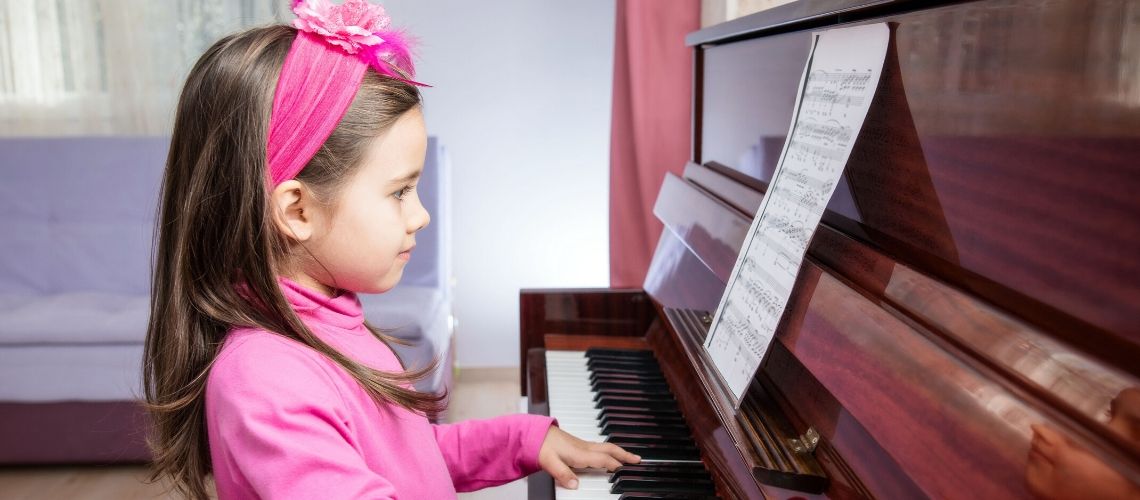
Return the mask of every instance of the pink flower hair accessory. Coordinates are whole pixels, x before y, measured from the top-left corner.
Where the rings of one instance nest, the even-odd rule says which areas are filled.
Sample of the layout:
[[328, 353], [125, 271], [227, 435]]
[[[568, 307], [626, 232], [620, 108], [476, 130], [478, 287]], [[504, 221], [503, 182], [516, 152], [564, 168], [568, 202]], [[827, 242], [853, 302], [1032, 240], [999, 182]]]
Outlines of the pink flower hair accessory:
[[293, 0], [293, 9], [297, 17], [292, 24], [298, 31], [282, 66], [275, 90], [270, 117], [267, 145], [267, 177], [271, 188], [296, 176], [312, 158], [335, 128], [353, 100], [368, 67], [372, 67], [380, 74], [418, 86], [428, 86], [408, 79], [415, 75], [409, 39], [403, 32], [390, 29], [390, 20], [382, 6], [371, 4], [365, 0], [348, 0], [338, 5], [326, 0]]
[[409, 80], [398, 72], [392, 71], [391, 65], [414, 77], [414, 69], [408, 37], [402, 32], [388, 29], [392, 21], [382, 6], [372, 4], [365, 0], [347, 0], [338, 6], [329, 0], [294, 0], [293, 10], [297, 17], [291, 24], [299, 30], [322, 36], [327, 43], [341, 47], [347, 54], [359, 54], [362, 59], [382, 74], [421, 86], [427, 85]]

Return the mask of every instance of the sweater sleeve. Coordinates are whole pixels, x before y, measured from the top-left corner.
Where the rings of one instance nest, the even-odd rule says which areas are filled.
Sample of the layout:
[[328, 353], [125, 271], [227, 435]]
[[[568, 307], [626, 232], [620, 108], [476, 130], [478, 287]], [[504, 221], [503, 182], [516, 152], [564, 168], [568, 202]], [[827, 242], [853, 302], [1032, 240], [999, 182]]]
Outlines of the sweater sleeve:
[[220, 497], [253, 495], [262, 499], [293, 498], [351, 499], [364, 498], [392, 498], [396, 495], [391, 483], [367, 467], [346, 420], [343, 400], [327, 368], [311, 354], [281, 341], [259, 341], [240, 346], [245, 352], [233, 352], [229, 358], [214, 364], [207, 386], [206, 409], [210, 439], [212, 455], [226, 454], [225, 471], [215, 470]]
[[556, 420], [546, 416], [523, 414], [513, 414], [490, 419], [472, 420], [450, 424], [437, 424], [433, 426], [436, 439], [457, 491], [471, 491], [503, 484], [523, 477], [539, 470], [538, 455], [549, 427], [557, 424]]

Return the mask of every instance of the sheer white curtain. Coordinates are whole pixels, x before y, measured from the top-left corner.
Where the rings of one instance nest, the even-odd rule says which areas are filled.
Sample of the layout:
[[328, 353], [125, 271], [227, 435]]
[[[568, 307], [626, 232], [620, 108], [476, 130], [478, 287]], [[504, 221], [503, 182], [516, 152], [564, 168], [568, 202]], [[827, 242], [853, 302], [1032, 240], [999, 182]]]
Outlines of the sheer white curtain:
[[168, 135], [176, 99], [189, 67], [219, 37], [246, 27], [290, 20], [287, 0], [0, 0], [0, 136], [75, 135]]

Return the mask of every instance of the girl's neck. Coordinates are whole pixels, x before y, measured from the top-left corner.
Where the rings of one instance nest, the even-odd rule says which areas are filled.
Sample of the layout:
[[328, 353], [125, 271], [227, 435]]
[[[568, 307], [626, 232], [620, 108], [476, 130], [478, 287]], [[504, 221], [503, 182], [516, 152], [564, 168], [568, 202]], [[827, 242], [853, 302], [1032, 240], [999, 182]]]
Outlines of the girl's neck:
[[334, 298], [340, 295], [340, 292], [322, 283], [303, 272], [286, 272], [280, 274], [302, 286], [319, 292], [326, 297], [330, 298]]

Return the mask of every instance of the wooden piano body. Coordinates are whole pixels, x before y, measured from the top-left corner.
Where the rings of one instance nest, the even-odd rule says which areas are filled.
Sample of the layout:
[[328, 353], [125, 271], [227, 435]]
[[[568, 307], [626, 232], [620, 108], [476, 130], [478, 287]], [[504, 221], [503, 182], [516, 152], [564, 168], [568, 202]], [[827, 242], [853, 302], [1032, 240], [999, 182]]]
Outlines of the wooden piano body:
[[[763, 458], [732, 409], [700, 344], [704, 326], [686, 311], [714, 311], [783, 145], [812, 30], [883, 21], [890, 23], [892, 36], [880, 86], [841, 183], [814, 237], [769, 354], [752, 385], [771, 394], [797, 436], [813, 428], [821, 437], [813, 455], [829, 477], [825, 497], [1030, 498], [1032, 425], [1043, 424], [1127, 481], [1140, 484], [1140, 437], [1110, 425], [1113, 399], [1140, 384], [1140, 31], [1140, 2], [1087, 0], [939, 2], [822, 0], [797, 2], [693, 33], [686, 40], [694, 50], [693, 153], [682, 177], [666, 176], [654, 212], [665, 227], [643, 290], [523, 290], [520, 297], [522, 385], [534, 411], [545, 412], [546, 382], [541, 349], [585, 349], [588, 345], [653, 349], [723, 498], [815, 496], [763, 483], [754, 472]], [[539, 486], [531, 495], [540, 498], [551, 488]]]

